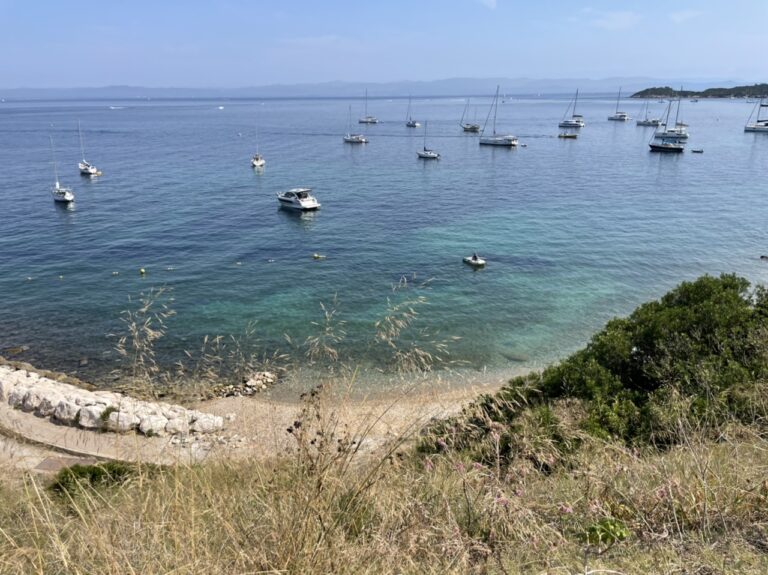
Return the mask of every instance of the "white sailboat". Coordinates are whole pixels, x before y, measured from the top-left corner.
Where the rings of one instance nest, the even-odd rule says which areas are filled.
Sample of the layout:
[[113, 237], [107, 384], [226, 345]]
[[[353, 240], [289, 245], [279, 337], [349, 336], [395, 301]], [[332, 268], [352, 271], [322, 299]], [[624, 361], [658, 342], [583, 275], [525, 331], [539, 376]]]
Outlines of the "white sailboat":
[[[652, 152], [667, 153], [682, 153], [684, 150], [684, 144], [677, 138], [673, 136], [659, 136], [660, 132], [655, 132], [649, 143], [650, 151]], [[666, 112], [666, 116], [664, 126], [668, 126], [673, 101], [670, 99]]]
[[82, 160], [78, 164], [79, 170], [81, 175], [86, 176], [99, 176], [103, 173], [95, 166], [89, 163], [85, 158], [84, 147], [80, 122], [78, 119], [78, 129]]
[[256, 135], [256, 153], [252, 156], [251, 161], [251, 167], [259, 169], [264, 167], [266, 162], [264, 157], [260, 154], [259, 150], [258, 129]]
[[470, 101], [468, 97], [460, 122], [460, 124], [464, 132], [473, 133], [480, 133], [480, 125], [474, 122], [465, 122], [465, 118], [469, 109]]
[[670, 128], [669, 121], [669, 112], [675, 100], [670, 100], [667, 117], [666, 116], [665, 122], [659, 126], [665, 129], [655, 132], [654, 137], [657, 139], [675, 141], [686, 140], [689, 138], [689, 134], [687, 130], [687, 124], [679, 120], [681, 100], [681, 94], [679, 94], [677, 100], [677, 105], [674, 125]]
[[628, 121], [632, 118], [625, 112], [619, 110], [620, 101], [621, 95], [621, 88], [619, 88], [619, 92], [618, 94], [615, 113], [607, 118], [608, 120], [615, 121]]
[[376, 124], [380, 121], [374, 116], [368, 114], [367, 106], [368, 98], [367, 88], [365, 92], [364, 116], [358, 120], [358, 123], [363, 124]]
[[435, 160], [440, 159], [440, 154], [434, 150], [427, 148], [426, 143], [427, 127], [427, 123], [425, 120], [424, 129], [424, 140], [423, 149], [417, 152], [417, 156], [422, 159], [429, 160]]
[[61, 186], [58, 178], [57, 167], [55, 156], [54, 145], [52, 136], [50, 136], [51, 149], [55, 182], [51, 189], [51, 193], [54, 201], [62, 203], [71, 203], [76, 199], [70, 187]]
[[[480, 135], [479, 142], [480, 145], [487, 145], [507, 147], [514, 147], [518, 145], [518, 138], [512, 135], [498, 135], [496, 132], [496, 121], [499, 93], [499, 87], [497, 84], [497, 89], [494, 97], [493, 102], [482, 131]], [[492, 135], [486, 135], [486, 128], [492, 112], [493, 118]]]
[[651, 118], [648, 111], [649, 107], [649, 102], [650, 101], [646, 100], [644, 110], [644, 118], [636, 121], [636, 126], [647, 127], [658, 127], [661, 123], [661, 118]]
[[[768, 117], [761, 118], [761, 112], [764, 108], [768, 108], [768, 103], [766, 103], [763, 97], [757, 103], [750, 114], [744, 129], [745, 132], [759, 132], [768, 133]], [[757, 111], [757, 114], [754, 122], [751, 122], [753, 116]]]
[[[580, 128], [586, 126], [582, 115], [577, 113], [576, 109], [578, 98], [578, 88], [573, 100], [569, 104], [562, 121], [557, 126], [561, 128]], [[571, 113], [571, 117], [567, 118], [569, 110]]]
[[409, 95], [408, 103], [408, 107], [406, 117], [406, 127], [415, 128], [420, 126], [420, 123], [411, 117], [411, 98]]
[[349, 112], [348, 129], [346, 134], [344, 135], [343, 140], [345, 143], [356, 144], [364, 144], [368, 143], [368, 141], [363, 134], [353, 134], [351, 130], [352, 122], [352, 117], [351, 104], [349, 107]]

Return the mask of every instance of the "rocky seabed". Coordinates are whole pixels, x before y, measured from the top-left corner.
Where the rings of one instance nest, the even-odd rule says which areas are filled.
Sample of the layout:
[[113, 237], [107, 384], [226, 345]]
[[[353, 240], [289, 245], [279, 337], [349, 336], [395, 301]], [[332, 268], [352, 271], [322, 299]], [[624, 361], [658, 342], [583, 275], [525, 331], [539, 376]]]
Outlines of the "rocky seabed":
[[167, 403], [142, 401], [115, 392], [103, 391], [90, 391], [44, 377], [36, 373], [6, 365], [0, 365], [0, 401], [6, 402], [13, 408], [27, 412], [61, 425], [73, 426], [88, 430], [108, 431], [120, 433], [135, 432], [150, 436], [205, 434], [221, 431], [225, 424], [225, 418]]

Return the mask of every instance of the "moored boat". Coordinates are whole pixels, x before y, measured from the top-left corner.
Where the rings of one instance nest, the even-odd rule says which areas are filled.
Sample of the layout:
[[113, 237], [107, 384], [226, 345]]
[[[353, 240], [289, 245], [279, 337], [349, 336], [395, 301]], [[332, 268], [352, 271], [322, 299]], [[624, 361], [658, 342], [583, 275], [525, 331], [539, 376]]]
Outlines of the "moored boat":
[[472, 256], [468, 256], [464, 257], [462, 261], [466, 264], [476, 268], [484, 267], [486, 264], [486, 260], [478, 255], [476, 252]]
[[56, 202], [68, 204], [74, 201], [75, 197], [71, 188], [61, 185], [58, 178], [57, 167], [53, 139], [50, 135], [50, 140], [54, 174], [55, 182], [51, 189], [52, 198]]
[[[768, 133], [768, 117], [761, 118], [761, 112], [764, 108], [768, 108], [768, 105], [762, 97], [757, 103], [755, 107], [750, 114], [744, 129], [745, 132], [759, 132]], [[755, 115], [755, 110], [757, 114], [754, 122], [751, 122], [752, 116]]]
[[[500, 135], [496, 133], [496, 121], [499, 93], [499, 87], [497, 84], [497, 88], [492, 105], [479, 139], [479, 145], [486, 145], [506, 147], [514, 147], [518, 145], [518, 140], [516, 136], [510, 135]], [[492, 130], [492, 135], [486, 135], [486, 128], [492, 112], [493, 117]]]
[[[582, 114], [575, 113], [578, 99], [578, 88], [577, 90], [574, 99], [570, 102], [568, 107], [562, 120], [559, 122], [558, 127], [563, 128], [580, 128], [586, 126]], [[571, 113], [571, 117], [567, 118], [569, 110]]]
[[287, 191], [276, 193], [280, 206], [284, 208], [305, 211], [314, 210], [319, 209], [321, 205], [311, 193], [311, 188], [294, 188]]

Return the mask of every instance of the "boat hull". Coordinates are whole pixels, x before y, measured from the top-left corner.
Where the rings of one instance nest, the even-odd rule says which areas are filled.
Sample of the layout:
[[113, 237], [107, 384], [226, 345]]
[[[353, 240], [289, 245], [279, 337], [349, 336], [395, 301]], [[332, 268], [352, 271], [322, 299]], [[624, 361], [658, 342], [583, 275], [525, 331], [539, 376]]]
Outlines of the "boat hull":
[[424, 151], [417, 151], [417, 155], [420, 159], [431, 160], [436, 160], [440, 159], [440, 154], [431, 150], [426, 150]]
[[745, 132], [757, 132], [768, 133], [768, 123], [764, 124], [748, 124], [744, 129]]
[[480, 145], [503, 147], [515, 147], [518, 145], [518, 141], [516, 137], [512, 136], [495, 136], [485, 137], [481, 136], [479, 142]]
[[480, 268], [486, 266], [486, 261], [482, 258], [473, 258], [468, 256], [463, 258], [463, 262], [468, 265], [474, 268]]
[[677, 144], [658, 144], [653, 143], [649, 144], [651, 152], [664, 153], [682, 153], [684, 150], [684, 146]]
[[464, 132], [473, 133], [479, 133], [480, 131], [480, 125], [476, 124], [462, 124], [462, 128]]

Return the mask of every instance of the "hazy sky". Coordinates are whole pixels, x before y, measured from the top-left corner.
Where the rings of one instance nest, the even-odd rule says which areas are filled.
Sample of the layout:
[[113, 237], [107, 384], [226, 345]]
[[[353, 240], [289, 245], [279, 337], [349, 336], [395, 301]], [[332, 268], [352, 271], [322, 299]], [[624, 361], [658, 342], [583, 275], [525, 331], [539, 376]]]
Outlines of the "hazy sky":
[[602, 78], [617, 76], [648, 76], [679, 79], [768, 80], [768, 0], [285, 0], [156, 0], [102, 1], [0, 0], [0, 87], [68, 87], [122, 85], [193, 87], [233, 87], [340, 80], [374, 82], [462, 77]]

